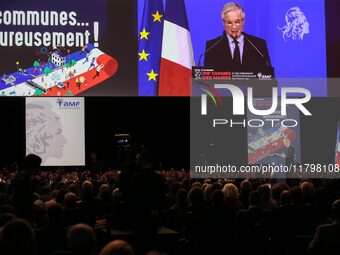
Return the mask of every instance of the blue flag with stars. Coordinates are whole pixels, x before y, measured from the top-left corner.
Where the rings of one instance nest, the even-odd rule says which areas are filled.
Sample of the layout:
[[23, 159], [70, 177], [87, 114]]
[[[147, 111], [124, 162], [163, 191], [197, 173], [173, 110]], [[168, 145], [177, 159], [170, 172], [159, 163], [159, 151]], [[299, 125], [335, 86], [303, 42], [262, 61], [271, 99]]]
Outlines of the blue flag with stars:
[[143, 14], [140, 31], [139, 32], [138, 61], [138, 88], [140, 96], [156, 96], [158, 89], [159, 75], [162, 43], [163, 25], [164, 9], [162, 0], [146, 0], [144, 6]]

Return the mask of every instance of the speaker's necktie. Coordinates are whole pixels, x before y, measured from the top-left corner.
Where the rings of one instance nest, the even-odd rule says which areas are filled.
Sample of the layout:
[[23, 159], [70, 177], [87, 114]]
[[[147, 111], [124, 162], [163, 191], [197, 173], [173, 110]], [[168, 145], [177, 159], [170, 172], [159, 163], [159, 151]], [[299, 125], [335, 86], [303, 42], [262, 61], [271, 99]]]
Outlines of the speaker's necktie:
[[235, 46], [234, 50], [233, 59], [232, 64], [233, 62], [233, 68], [236, 69], [240, 67], [241, 65], [241, 61], [239, 45], [238, 46], [239, 42], [236, 40], [233, 41], [233, 42]]

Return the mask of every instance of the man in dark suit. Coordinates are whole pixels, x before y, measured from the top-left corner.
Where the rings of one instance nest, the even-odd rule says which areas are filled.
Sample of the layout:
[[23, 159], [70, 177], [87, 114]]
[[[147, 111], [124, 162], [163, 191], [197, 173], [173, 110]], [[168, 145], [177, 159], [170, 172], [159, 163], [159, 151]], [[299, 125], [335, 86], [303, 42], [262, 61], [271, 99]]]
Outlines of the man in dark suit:
[[272, 72], [272, 68], [267, 46], [265, 40], [254, 36], [249, 35], [243, 32], [245, 14], [243, 9], [238, 3], [231, 2], [224, 5], [221, 14], [221, 16], [225, 31], [224, 30], [223, 35], [211, 40], [206, 43], [205, 57], [204, 66], [210, 68], [221, 71], [231, 71], [266, 72]]
[[[284, 159], [285, 161], [285, 167], [286, 165], [289, 169], [290, 168], [295, 165], [295, 149], [291, 143], [290, 139], [288, 137], [284, 137], [282, 141], [284, 146], [285, 146], [285, 150], [281, 153], [275, 153], [274, 156], [278, 156]], [[293, 171], [286, 173], [281, 171], [277, 173], [273, 173], [271, 177], [274, 178], [274, 177], [278, 179], [275, 180], [275, 182], [281, 182], [285, 183], [286, 182], [285, 179], [288, 178], [294, 178], [296, 177], [294, 171]]]
[[295, 150], [293, 146], [292, 146], [290, 141], [288, 137], [286, 137], [283, 139], [283, 143], [286, 148], [286, 150], [284, 154], [285, 162], [286, 166], [290, 166], [295, 164]]
[[333, 204], [332, 208], [335, 219], [334, 223], [330, 224], [320, 225], [317, 229], [313, 239], [308, 248], [308, 254], [312, 255], [323, 254], [335, 254], [339, 253], [340, 249], [340, 244], [339, 240], [340, 234], [340, 200], [336, 200]]

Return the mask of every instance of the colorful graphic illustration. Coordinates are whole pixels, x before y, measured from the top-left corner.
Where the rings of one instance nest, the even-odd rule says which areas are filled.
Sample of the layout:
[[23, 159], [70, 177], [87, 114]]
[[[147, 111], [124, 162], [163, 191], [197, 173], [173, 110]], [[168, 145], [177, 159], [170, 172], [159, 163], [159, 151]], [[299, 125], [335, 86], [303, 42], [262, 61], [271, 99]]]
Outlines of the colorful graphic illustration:
[[255, 164], [265, 158], [269, 156], [275, 157], [276, 156], [280, 156], [285, 147], [284, 143], [284, 139], [288, 138], [291, 143], [295, 141], [296, 137], [296, 133], [293, 129], [280, 126], [281, 127], [275, 127], [267, 129], [258, 128], [256, 133], [250, 134], [248, 137], [248, 160], [249, 164]]
[[212, 101], [214, 103], [215, 107], [222, 106], [223, 104], [221, 97], [217, 90], [215, 89], [213, 85], [208, 84], [201, 82], [197, 82], [192, 84], [192, 95], [200, 95], [202, 94], [206, 96], [207, 95], [209, 95], [209, 97]]
[[[262, 125], [254, 126], [256, 125], [248, 126], [247, 130], [248, 162], [250, 164], [259, 164], [282, 165], [293, 164], [301, 162], [300, 137], [300, 123], [299, 112], [297, 108], [289, 104], [286, 109], [287, 110], [286, 115], [282, 115], [280, 102], [278, 104], [277, 109], [271, 115], [256, 115], [248, 111], [247, 117], [248, 121], [254, 121], [254, 123], [263, 123]], [[256, 98], [252, 100], [254, 108], [258, 110], [264, 110], [269, 109], [273, 102], [271, 98]]]
[[118, 69], [118, 62], [112, 57], [106, 54], [91, 44], [86, 44], [78, 51], [70, 53], [70, 50], [59, 46], [50, 51], [45, 47], [40, 48], [38, 56], [44, 56], [32, 61], [34, 66], [24, 69], [20, 67], [20, 61], [16, 61], [17, 67], [17, 72], [3, 75], [0, 80], [0, 95], [5, 96], [70, 96], [77, 95], [82, 92], [101, 83], [115, 74]]

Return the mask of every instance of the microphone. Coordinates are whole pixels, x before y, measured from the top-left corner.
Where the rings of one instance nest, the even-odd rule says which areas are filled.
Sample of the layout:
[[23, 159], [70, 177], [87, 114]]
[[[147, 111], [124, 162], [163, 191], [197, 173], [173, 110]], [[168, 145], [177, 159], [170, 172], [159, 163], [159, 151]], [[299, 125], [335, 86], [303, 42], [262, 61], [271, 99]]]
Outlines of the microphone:
[[[245, 36], [244, 37], [249, 43], [256, 51], [264, 60], [265, 58], [264, 54], [260, 51], [248, 37], [248, 35], [242, 31], [241, 34]], [[268, 58], [265, 62], [266, 69], [267, 68], [269, 69], [267, 70], [274, 73], [272, 65], [270, 64]]]
[[220, 37], [220, 39], [211, 46], [200, 55], [198, 63], [198, 66], [201, 66], [201, 60], [202, 56], [209, 52], [218, 44], [224, 39], [226, 35], [224, 31]]
[[248, 37], [246, 33], [242, 32], [241, 33], [243, 36], [244, 34], [244, 37], [251, 45], [258, 53], [260, 55], [261, 55], [262, 58], [265, 58], [261, 51], [256, 47]]

